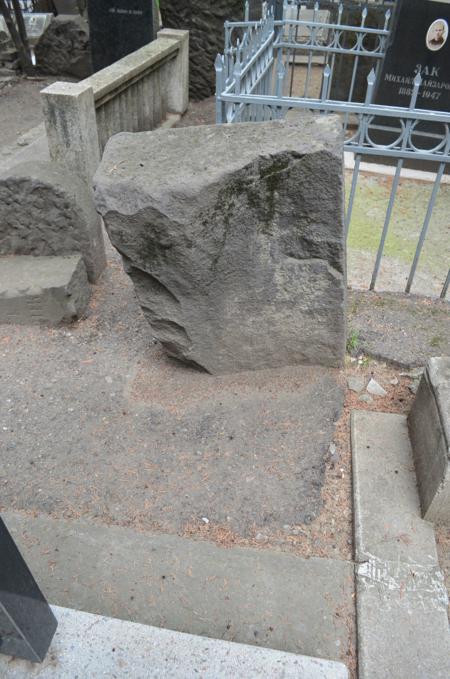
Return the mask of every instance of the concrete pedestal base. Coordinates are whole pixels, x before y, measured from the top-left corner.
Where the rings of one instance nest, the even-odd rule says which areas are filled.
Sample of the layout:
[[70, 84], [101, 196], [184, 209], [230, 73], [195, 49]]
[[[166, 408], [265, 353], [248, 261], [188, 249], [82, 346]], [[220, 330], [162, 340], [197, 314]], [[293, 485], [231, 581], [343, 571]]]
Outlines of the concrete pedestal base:
[[83, 315], [88, 303], [90, 292], [85, 265], [80, 255], [61, 257], [47, 257], [15, 256], [0, 258], [0, 323], [7, 323], [28, 325], [37, 324], [55, 325], [61, 322], [69, 322]]

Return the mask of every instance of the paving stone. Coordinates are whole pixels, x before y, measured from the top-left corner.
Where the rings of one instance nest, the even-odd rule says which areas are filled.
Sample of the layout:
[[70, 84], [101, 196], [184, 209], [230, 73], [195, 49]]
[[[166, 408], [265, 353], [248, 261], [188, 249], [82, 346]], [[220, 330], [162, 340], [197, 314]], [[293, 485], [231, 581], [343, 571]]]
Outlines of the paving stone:
[[334, 660], [345, 658], [350, 637], [345, 618], [353, 613], [354, 568], [351, 562], [316, 558], [304, 559], [286, 553], [238, 547], [222, 548], [208, 542], [166, 535], [154, 535], [120, 527], [100, 525], [83, 520], [57, 520], [43, 516], [33, 517], [7, 510], [2, 516], [33, 574], [50, 603], [185, 632]]
[[352, 415], [352, 446], [354, 475], [355, 547], [357, 566], [357, 594], [359, 673], [360, 679], [385, 679], [390, 676], [399, 679], [446, 679], [450, 674], [450, 636], [447, 614], [448, 599], [442, 574], [439, 569], [432, 525], [421, 519], [411, 447], [408, 436], [406, 416], [364, 411], [354, 411]]
[[85, 266], [81, 255], [63, 257], [38, 257], [24, 256], [0, 257], [0, 323], [23, 324], [46, 324], [53, 325], [63, 322], [69, 322], [82, 316], [87, 306], [90, 296], [90, 290]]
[[158, 339], [169, 355], [217, 374], [303, 364], [341, 367], [345, 353], [345, 243], [343, 221], [343, 185], [341, 125], [337, 117], [304, 116], [296, 122], [247, 123], [228, 126], [202, 126], [114, 136], [108, 143], [94, 180], [96, 205], [103, 217], [112, 242], [121, 254], [154, 337]]
[[349, 389], [357, 393], [358, 393], [363, 390], [366, 385], [366, 380], [364, 377], [356, 376], [351, 376], [347, 378], [347, 384]]
[[436, 357], [429, 360], [418, 389], [416, 398], [408, 419], [415, 463], [422, 511], [425, 518], [436, 523], [450, 526], [450, 357]]
[[59, 607], [52, 607], [59, 625], [46, 659], [42, 665], [35, 665], [22, 661], [0, 656], [0, 673], [3, 679], [27, 679], [35, 677], [42, 679], [87, 679], [103, 677], [130, 677], [137, 679], [226, 679], [232, 678], [259, 679], [264, 676], [274, 679], [347, 679], [349, 673], [343, 664], [220, 640], [185, 634]]
[[386, 391], [377, 381], [372, 378], [369, 382], [366, 388], [367, 392], [370, 394], [377, 396], [383, 397], [387, 395]]

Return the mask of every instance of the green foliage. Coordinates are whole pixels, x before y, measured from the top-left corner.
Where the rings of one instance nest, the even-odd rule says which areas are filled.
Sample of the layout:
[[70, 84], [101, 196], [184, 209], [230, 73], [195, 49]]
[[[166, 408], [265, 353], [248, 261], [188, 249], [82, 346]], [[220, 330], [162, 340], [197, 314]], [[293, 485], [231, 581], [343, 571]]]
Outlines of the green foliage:
[[347, 350], [348, 353], [352, 354], [357, 351], [359, 344], [359, 331], [351, 329], [348, 337], [346, 346]]

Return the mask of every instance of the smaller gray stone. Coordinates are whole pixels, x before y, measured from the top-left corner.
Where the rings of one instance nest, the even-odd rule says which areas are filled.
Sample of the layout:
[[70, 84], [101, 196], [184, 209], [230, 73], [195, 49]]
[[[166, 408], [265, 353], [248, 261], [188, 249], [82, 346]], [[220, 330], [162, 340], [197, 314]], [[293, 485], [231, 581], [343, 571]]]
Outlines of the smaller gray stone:
[[411, 383], [413, 384], [408, 385], [408, 388], [409, 390], [412, 394], [416, 394], [418, 390], [418, 383], [416, 382]]
[[53, 325], [63, 322], [69, 322], [83, 315], [89, 300], [90, 292], [85, 265], [80, 255], [63, 257], [48, 257], [14, 256], [0, 259], [0, 323], [25, 324], [46, 324]]
[[391, 385], [396, 386], [400, 383], [399, 382], [398, 378], [394, 377], [396, 378], [391, 379], [389, 382]]
[[359, 396], [358, 401], [365, 403], [372, 403], [373, 401], [373, 397], [368, 394], [363, 394]]
[[49, 153], [44, 136], [23, 149], [3, 164], [0, 169], [0, 255], [64, 256], [82, 253], [89, 280], [95, 282], [106, 266], [106, 260], [101, 222], [94, 208], [91, 192], [80, 178], [66, 171], [58, 164], [41, 160], [28, 160], [16, 163], [19, 158], [30, 158], [36, 153]]
[[329, 456], [330, 462], [334, 465], [338, 463], [339, 461], [339, 454], [337, 451], [336, 445], [332, 442], [329, 447]]
[[361, 392], [364, 388], [366, 385], [366, 381], [364, 377], [360, 376], [351, 376], [347, 378], [347, 384], [349, 389], [357, 393]]
[[370, 394], [377, 396], [383, 397], [387, 395], [386, 391], [377, 381], [372, 378], [369, 382], [366, 388], [367, 392]]

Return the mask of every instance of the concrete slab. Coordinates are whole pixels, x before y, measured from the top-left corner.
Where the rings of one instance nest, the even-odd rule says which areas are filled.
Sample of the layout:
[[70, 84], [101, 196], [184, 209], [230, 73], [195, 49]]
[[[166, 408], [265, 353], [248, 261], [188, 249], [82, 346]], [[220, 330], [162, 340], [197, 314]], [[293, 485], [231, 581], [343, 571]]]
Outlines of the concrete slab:
[[448, 598], [438, 565], [432, 525], [421, 519], [411, 447], [408, 439], [406, 416], [364, 411], [354, 411], [352, 415], [352, 440], [354, 487], [356, 559], [360, 562], [357, 569], [357, 603], [359, 674], [360, 679], [385, 679], [390, 676], [399, 679], [444, 679], [450, 675], [450, 637], [447, 614]]
[[421, 518], [414, 467], [409, 440], [407, 422], [403, 415], [354, 411], [352, 415], [352, 442], [354, 478], [355, 534], [355, 553], [357, 561], [362, 562], [372, 557], [386, 561], [437, 566], [437, 557], [433, 526]]
[[433, 357], [429, 361], [420, 383], [416, 398], [408, 419], [423, 517], [435, 523], [450, 526], [450, 357]]
[[349, 673], [342, 664], [219, 640], [213, 640], [104, 617], [58, 607], [53, 607], [59, 626], [47, 658], [42, 665], [33, 665], [29, 663], [0, 656], [0, 673], [3, 679], [28, 679], [34, 677], [41, 679], [73, 679], [79, 676], [83, 679], [132, 677], [138, 679], [218, 679], [240, 678], [247, 679], [347, 679]]
[[46, 324], [53, 325], [63, 322], [68, 322], [80, 317], [86, 309], [90, 296], [90, 292], [85, 265], [80, 255], [58, 257], [9, 256], [0, 258], [0, 323], [25, 324]]
[[185, 632], [335, 660], [345, 659], [351, 640], [351, 626], [347, 624], [353, 613], [353, 565], [348, 562], [316, 558], [304, 559], [286, 553], [244, 548], [221, 548], [207, 542], [166, 535], [156, 535], [79, 520], [57, 520], [44, 516], [33, 516], [7, 511], [2, 515], [36, 579], [50, 603]]

